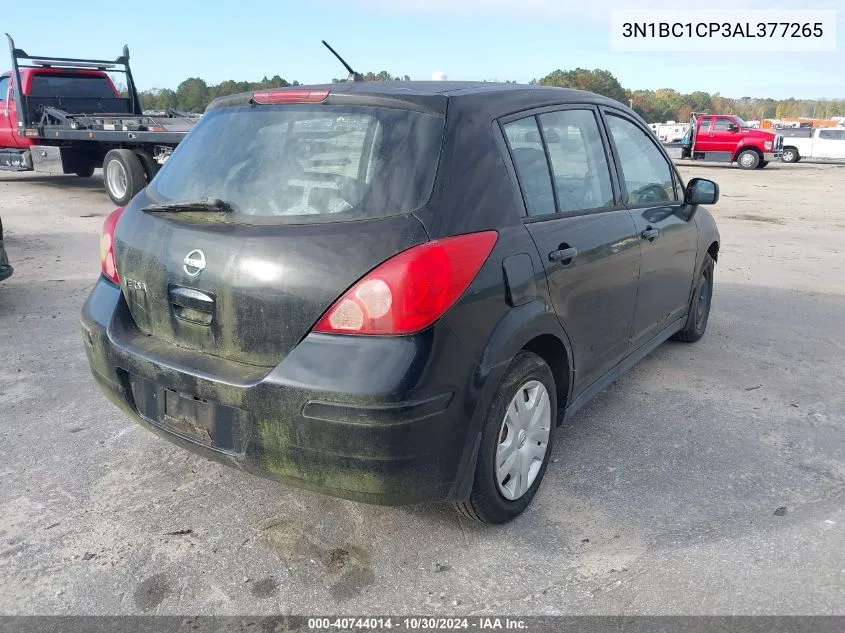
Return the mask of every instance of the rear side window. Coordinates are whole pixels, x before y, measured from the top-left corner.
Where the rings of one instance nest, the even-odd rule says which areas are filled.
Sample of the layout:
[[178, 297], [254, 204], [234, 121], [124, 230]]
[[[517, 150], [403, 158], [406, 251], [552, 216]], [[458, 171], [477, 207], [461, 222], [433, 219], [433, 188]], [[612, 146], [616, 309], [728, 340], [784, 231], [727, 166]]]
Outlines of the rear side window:
[[711, 123], [712, 118], [707, 118], [703, 120], [702, 121], [699, 129], [700, 129], [701, 132], [705, 132], [709, 131]]
[[300, 105], [229, 107], [207, 112], [158, 173], [148, 189], [153, 199], [175, 201], [205, 197], [218, 198], [230, 204], [237, 214], [277, 218], [279, 222], [311, 222], [382, 217], [410, 212], [427, 203], [433, 188], [445, 124], [444, 116], [398, 109], [304, 104]]
[[594, 209], [613, 206], [614, 201], [607, 159], [596, 119], [591, 110], [565, 110], [543, 114], [539, 118], [549, 153], [560, 212]]
[[652, 136], [628, 120], [609, 114], [607, 118], [608, 127], [618, 152], [619, 161], [628, 196], [627, 203], [633, 205], [675, 200], [675, 194], [672, 168], [656, 146]]
[[524, 198], [528, 215], [542, 215], [555, 213], [556, 209], [549, 168], [539, 129], [535, 117], [528, 117], [503, 125], [523, 191]]
[[821, 130], [819, 133], [819, 138], [827, 140], [845, 140], [845, 131], [833, 130]]
[[9, 77], [0, 77], [0, 101], [6, 101], [7, 97], [9, 85]]
[[109, 98], [113, 99], [117, 96], [106, 76], [96, 76], [53, 74], [37, 74], [32, 79], [29, 95], [33, 97], [50, 98], [60, 97], [65, 98]]

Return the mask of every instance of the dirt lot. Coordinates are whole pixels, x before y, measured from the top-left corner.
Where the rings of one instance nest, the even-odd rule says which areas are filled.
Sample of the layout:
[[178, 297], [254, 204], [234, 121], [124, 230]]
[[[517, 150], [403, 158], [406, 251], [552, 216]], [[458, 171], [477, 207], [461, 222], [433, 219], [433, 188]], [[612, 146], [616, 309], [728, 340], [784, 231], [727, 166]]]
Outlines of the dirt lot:
[[459, 520], [448, 507], [385, 508], [364, 506], [289, 489], [195, 457], [134, 426], [99, 394], [90, 375], [79, 338], [78, 313], [98, 271], [98, 236], [104, 215], [112, 208], [99, 180], [0, 175], [0, 209], [15, 274], [0, 290], [0, 613], [26, 614], [228, 613], [504, 613], [513, 614], [708, 613], [845, 614], [845, 195], [845, 167], [801, 164], [748, 172], [722, 167], [683, 166], [684, 173], [718, 179], [723, 198], [714, 211], [724, 238], [708, 335], [697, 345], [667, 343], [603, 393], [560, 432], [546, 480], [528, 514], [506, 527], [484, 527]]

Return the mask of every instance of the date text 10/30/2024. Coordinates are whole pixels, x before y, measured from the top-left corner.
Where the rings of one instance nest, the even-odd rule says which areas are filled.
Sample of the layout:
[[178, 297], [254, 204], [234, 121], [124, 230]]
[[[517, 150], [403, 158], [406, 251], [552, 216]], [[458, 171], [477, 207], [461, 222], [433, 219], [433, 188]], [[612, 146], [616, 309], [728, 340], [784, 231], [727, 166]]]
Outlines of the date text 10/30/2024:
[[309, 630], [378, 630], [382, 629], [442, 631], [451, 630], [527, 630], [527, 624], [523, 620], [511, 618], [483, 617], [473, 618], [414, 617], [394, 618], [387, 617], [368, 618], [360, 617], [356, 618], [309, 618], [308, 623]]

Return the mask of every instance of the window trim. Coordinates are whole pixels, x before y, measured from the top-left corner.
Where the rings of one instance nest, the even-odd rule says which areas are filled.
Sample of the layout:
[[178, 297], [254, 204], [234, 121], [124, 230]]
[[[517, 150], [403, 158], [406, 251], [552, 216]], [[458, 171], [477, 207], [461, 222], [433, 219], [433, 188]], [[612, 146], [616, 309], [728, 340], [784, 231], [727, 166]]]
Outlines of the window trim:
[[553, 197], [555, 209], [555, 214], [561, 214], [560, 202], [555, 181], [553, 167], [547, 141], [540, 118], [540, 115], [536, 114], [533, 117], [539, 133], [547, 165]]
[[[569, 103], [535, 107], [512, 113], [494, 120], [494, 129], [498, 127], [497, 142], [502, 143], [506, 152], [505, 159], [508, 172], [516, 181], [518, 192], [523, 204], [522, 217], [524, 224], [624, 210], [628, 208], [622, 201], [622, 189], [618, 177], [609, 137], [599, 108], [596, 104], [582, 103]], [[561, 212], [553, 176], [553, 169], [539, 117], [544, 114], [568, 110], [584, 110], [592, 113], [600, 136], [607, 164], [614, 204], [610, 206]], [[526, 204], [523, 184], [515, 165], [513, 154], [504, 129], [507, 124], [532, 117], [539, 132], [547, 162], [550, 182], [555, 202], [555, 212], [539, 215], [530, 215]]]
[[[686, 185], [681, 177], [676, 165], [665, 150], [651, 133], [627, 113], [612, 107], [602, 106], [599, 110], [611, 144], [614, 164], [617, 171], [617, 176], [623, 192], [623, 200], [627, 200], [628, 196], [627, 186], [619, 157], [618, 149], [610, 131], [607, 119], [608, 116], [615, 116], [630, 123], [645, 133], [650, 142], [658, 151], [667, 163], [672, 174], [673, 192], [675, 191], [675, 185], [679, 183], [681, 191], [686, 192]], [[676, 199], [667, 201], [649, 202], [632, 205], [626, 202], [624, 208], [631, 209], [653, 208], [660, 206], [685, 205], [684, 199]]]

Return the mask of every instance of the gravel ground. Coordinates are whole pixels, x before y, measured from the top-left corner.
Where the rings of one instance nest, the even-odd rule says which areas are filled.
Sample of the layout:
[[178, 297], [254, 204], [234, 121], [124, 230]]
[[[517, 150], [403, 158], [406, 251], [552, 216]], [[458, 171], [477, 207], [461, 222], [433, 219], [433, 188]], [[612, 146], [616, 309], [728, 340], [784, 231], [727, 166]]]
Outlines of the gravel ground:
[[717, 166], [683, 165], [683, 173], [720, 180], [723, 200], [713, 209], [723, 237], [709, 332], [699, 344], [666, 343], [598, 397], [558, 433], [553, 462], [531, 510], [507, 527], [485, 527], [461, 520], [447, 507], [373, 508], [291, 489], [195, 457], [134, 426], [100, 395], [89, 373], [80, 338], [77, 314], [98, 273], [98, 237], [103, 218], [111, 209], [99, 173], [92, 179], [0, 174], [0, 209], [15, 275], [0, 286], [0, 612], [7, 614], [105, 614], [438, 613], [461, 614], [845, 614], [845, 287], [843, 167], [800, 163], [751, 172]]

